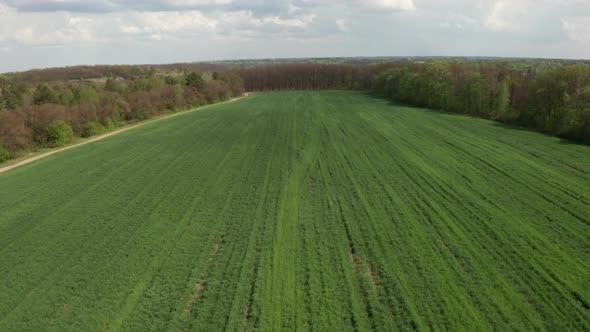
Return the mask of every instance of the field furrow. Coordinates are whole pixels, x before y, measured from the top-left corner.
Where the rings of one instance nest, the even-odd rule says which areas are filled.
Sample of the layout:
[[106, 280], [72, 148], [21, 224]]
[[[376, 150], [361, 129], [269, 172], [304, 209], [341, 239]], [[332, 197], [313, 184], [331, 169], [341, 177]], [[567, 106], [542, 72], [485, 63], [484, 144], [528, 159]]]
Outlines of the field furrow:
[[79, 330], [188, 331], [307, 330], [330, 331], [403, 330], [507, 330], [590, 331], [590, 148], [488, 121], [397, 105], [361, 93], [330, 91], [257, 93], [232, 104], [221, 105], [153, 123], [42, 159], [0, 175], [0, 330]]

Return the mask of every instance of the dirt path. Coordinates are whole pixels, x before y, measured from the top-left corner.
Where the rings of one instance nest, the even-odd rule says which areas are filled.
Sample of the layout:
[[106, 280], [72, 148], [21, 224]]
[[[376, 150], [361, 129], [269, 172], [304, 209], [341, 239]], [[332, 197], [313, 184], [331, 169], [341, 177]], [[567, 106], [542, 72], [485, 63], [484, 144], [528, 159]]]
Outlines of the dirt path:
[[7, 166], [0, 168], [0, 173], [3, 173], [32, 162], [49, 156], [66, 150], [91, 143], [120, 133], [149, 123], [178, 116], [184, 114], [192, 112], [206, 108], [211, 106], [234, 102], [245, 97], [249, 96], [249, 93], [245, 93], [244, 96], [235, 98], [225, 102], [207, 105], [191, 110], [172, 114], [170, 115], [159, 118], [146, 121], [130, 126], [102, 135], [93, 138], [87, 141], [57, 149], [32, 157]]

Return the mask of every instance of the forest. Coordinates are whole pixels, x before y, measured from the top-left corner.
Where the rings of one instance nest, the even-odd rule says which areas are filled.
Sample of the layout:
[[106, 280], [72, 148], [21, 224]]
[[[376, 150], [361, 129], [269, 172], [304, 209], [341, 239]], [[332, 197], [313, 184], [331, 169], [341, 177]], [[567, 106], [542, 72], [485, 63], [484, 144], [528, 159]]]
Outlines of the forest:
[[85, 137], [102, 134], [131, 122], [143, 120], [163, 113], [174, 112], [220, 101], [239, 95], [246, 91], [301, 90], [353, 90], [364, 91], [399, 102], [414, 106], [484, 118], [535, 130], [580, 142], [590, 143], [590, 64], [566, 60], [446, 59], [425, 59], [421, 58], [365, 61], [300, 61], [292, 63], [259, 61], [252, 65], [229, 63], [206, 64], [202, 63], [147, 66], [83, 66], [38, 70], [0, 75], [0, 162], [19, 156], [25, 151], [67, 144], [74, 137]]
[[362, 66], [349, 64], [285, 64], [253, 67], [242, 70], [246, 91], [347, 89], [369, 91], [396, 102], [448, 112], [464, 114], [524, 127], [581, 142], [590, 143], [590, 65], [584, 62], [549, 60], [459, 59], [426, 59], [417, 61], [400, 60], [374, 63]]
[[[49, 69], [51, 76], [44, 72], [19, 74], [12, 77], [0, 77], [0, 162], [19, 156], [21, 152], [46, 147], [56, 147], [65, 145], [74, 137], [86, 137], [103, 134], [130, 123], [147, 119], [161, 114], [175, 112], [221, 101], [244, 94], [242, 79], [236, 71], [210, 72], [203, 73], [190, 71], [165, 75], [153, 68], [129, 67], [124, 71], [106, 66], [102, 68]], [[85, 79], [69, 79], [85, 72]], [[100, 78], [107, 71], [111, 77]], [[47, 80], [50, 77], [60, 78], [56, 80]]]
[[583, 142], [590, 143], [590, 65], [580, 63], [574, 64], [518, 67], [511, 63], [499, 62], [460, 62], [443, 60], [416, 64], [394, 65], [379, 74], [375, 81], [374, 91], [394, 100], [417, 106], [480, 117], [534, 129], [550, 134]]

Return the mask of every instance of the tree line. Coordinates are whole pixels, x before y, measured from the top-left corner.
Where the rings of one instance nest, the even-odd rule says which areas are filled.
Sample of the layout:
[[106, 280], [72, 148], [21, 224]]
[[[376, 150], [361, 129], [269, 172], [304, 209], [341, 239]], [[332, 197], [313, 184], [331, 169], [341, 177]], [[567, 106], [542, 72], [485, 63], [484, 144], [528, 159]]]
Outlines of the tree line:
[[241, 72], [247, 91], [345, 89], [371, 91], [396, 101], [427, 108], [470, 115], [516, 125], [583, 142], [590, 143], [590, 64], [563, 60], [486, 60], [452, 59], [424, 59], [420, 61], [403, 60], [373, 63], [365, 65], [343, 64], [321, 64], [307, 63], [267, 65], [244, 68]]
[[362, 66], [343, 64], [325, 64], [303, 63], [295, 63], [293, 64], [286, 64], [264, 65], [246, 68], [243, 68], [240, 73], [243, 78], [245, 86], [248, 91], [300, 90], [320, 90], [335, 89], [368, 90], [372, 88], [374, 77], [368, 67]]
[[8, 74], [12, 79], [22, 82], [49, 82], [88, 79], [94, 79], [108, 77], [119, 77], [127, 79], [131, 79], [142, 76], [150, 76], [157, 73], [188, 72], [224, 72], [232, 69], [221, 64], [203, 63], [177, 63], [175, 64], [151, 65], [107, 65], [85, 66], [76, 66], [40, 69], [35, 69], [22, 72]]
[[[228, 99], [248, 91], [345, 89], [372, 92], [393, 100], [416, 106], [480, 117], [525, 127], [590, 144], [590, 64], [581, 62], [546, 60], [480, 60], [458, 59], [406, 59], [395, 61], [382, 61], [363, 64], [351, 63], [292, 63], [264, 64], [234, 68], [213, 64], [178, 64], [154, 66], [105, 66], [60, 68], [5, 75], [0, 75], [0, 161], [16, 156], [22, 151], [34, 148], [61, 145], [73, 136], [90, 136], [103, 133], [130, 122], [141, 120], [166, 112], [171, 112]], [[223, 69], [219, 71], [190, 71], [200, 69]], [[71, 79], [80, 76], [88, 79]]]
[[27, 150], [45, 147], [53, 147], [65, 145], [74, 137], [86, 137], [102, 134], [129, 123], [149, 118], [158, 115], [222, 101], [243, 94], [244, 88], [239, 72], [231, 71], [204, 73], [191, 72], [175, 75], [159, 75], [154, 72], [140, 74], [129, 79], [118, 77], [96, 80], [56, 81], [31, 85], [22, 81], [0, 76], [0, 162], [15, 157]]
[[421, 63], [395, 64], [379, 73], [375, 80], [375, 91], [391, 99], [414, 105], [433, 109], [470, 115], [526, 127], [562, 137], [590, 143], [590, 65], [580, 63], [571, 65], [554, 64], [547, 66], [521, 67], [507, 62], [471, 62], [447, 60], [438, 60]]

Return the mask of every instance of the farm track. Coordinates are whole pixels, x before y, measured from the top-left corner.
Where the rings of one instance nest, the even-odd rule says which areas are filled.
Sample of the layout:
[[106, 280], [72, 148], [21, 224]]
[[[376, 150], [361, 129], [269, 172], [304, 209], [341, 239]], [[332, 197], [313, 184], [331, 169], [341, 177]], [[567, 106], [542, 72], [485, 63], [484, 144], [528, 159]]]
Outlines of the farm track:
[[235, 330], [531, 330], [590, 330], [590, 147], [566, 143], [536, 133], [500, 127], [493, 122], [399, 106], [361, 94], [345, 92], [280, 92], [257, 94], [235, 103], [221, 105], [172, 119], [152, 123], [85, 146], [55, 154], [0, 175], [0, 330], [71, 330], [202, 331]]
[[[14, 163], [0, 168], [0, 173], [6, 172], [16, 168], [49, 156], [73, 148], [81, 146], [113, 136], [125, 131], [138, 127], [150, 122], [162, 120], [178, 116], [184, 114], [197, 111], [214, 105], [206, 105], [198, 108], [162, 116], [161, 117], [118, 129], [114, 131], [94, 137], [84, 142], [70, 145], [60, 148], [53, 149], [49, 151]], [[238, 97], [221, 103], [229, 103], [237, 101], [243, 97]], [[244, 97], [249, 95], [248, 93], [245, 93]]]

